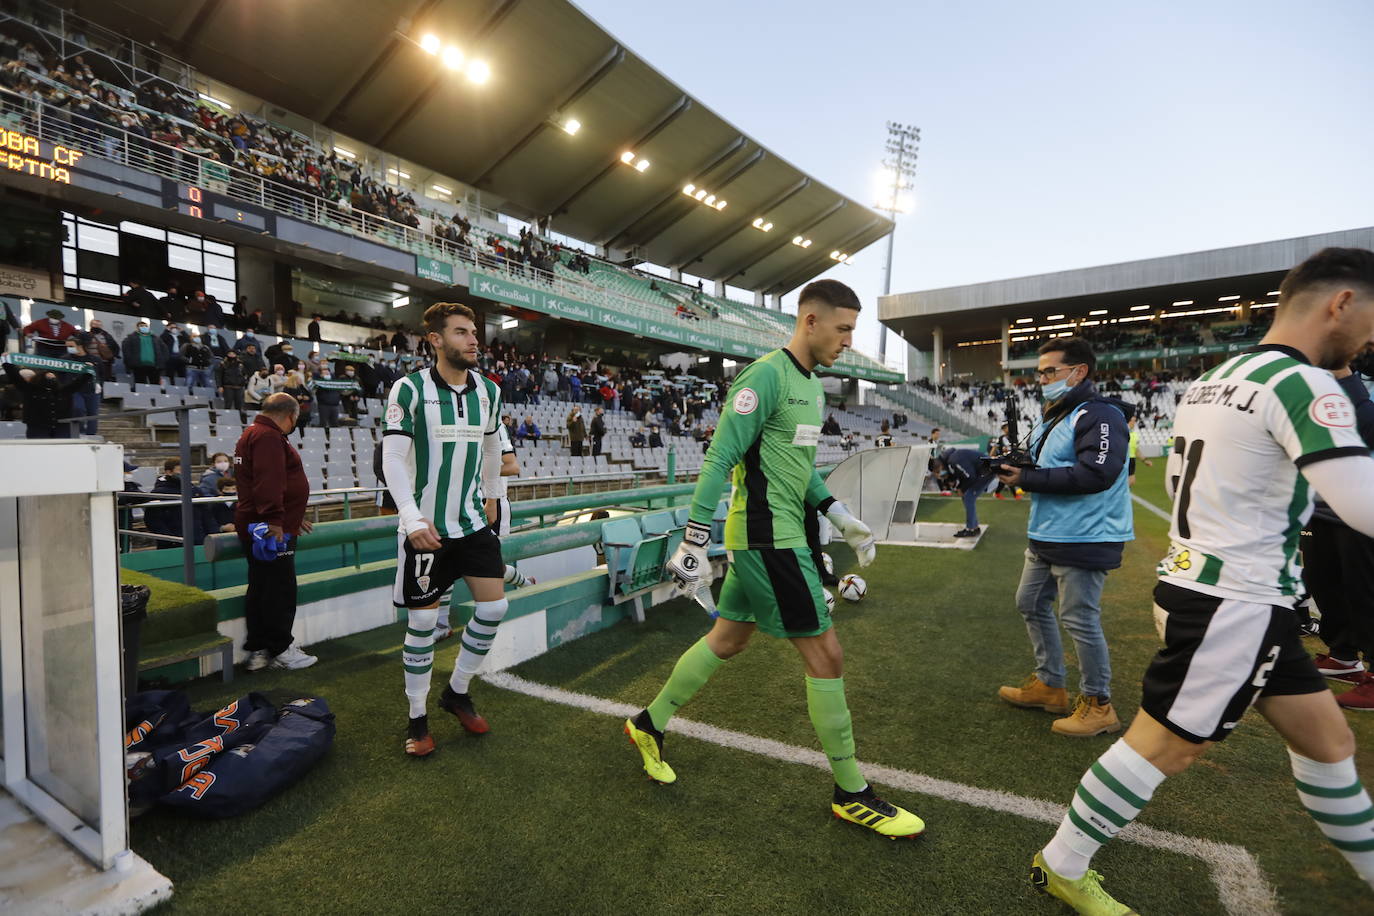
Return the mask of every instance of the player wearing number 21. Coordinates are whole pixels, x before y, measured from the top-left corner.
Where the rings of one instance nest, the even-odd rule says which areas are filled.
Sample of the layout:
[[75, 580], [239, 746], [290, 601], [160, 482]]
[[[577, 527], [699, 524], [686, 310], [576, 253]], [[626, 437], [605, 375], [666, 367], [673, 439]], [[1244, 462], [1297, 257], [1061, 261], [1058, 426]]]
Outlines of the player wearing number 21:
[[1214, 743], [1225, 739], [1252, 704], [1286, 740], [1300, 803], [1362, 878], [1374, 886], [1374, 808], [1355, 771], [1353, 736], [1314, 662], [1301, 645], [1294, 605], [1300, 588], [1299, 537], [1318, 493], [1352, 529], [1374, 536], [1374, 462], [1356, 430], [1354, 410], [1332, 372], [1346, 373], [1352, 359], [1374, 344], [1374, 251], [1328, 247], [1291, 270], [1283, 280], [1273, 326], [1256, 348], [1225, 361], [1193, 382], [1180, 402], [1166, 478], [1173, 500], [1170, 549], [1160, 564], [1153, 612], [1164, 644], [1144, 674], [1141, 709], [1127, 733], [1087, 771], [1053, 840], [1032, 860], [1032, 882], [1085, 914], [1134, 913], [1107, 895], [1089, 864], [1095, 852], [1135, 818], [1165, 777], [1182, 773]]

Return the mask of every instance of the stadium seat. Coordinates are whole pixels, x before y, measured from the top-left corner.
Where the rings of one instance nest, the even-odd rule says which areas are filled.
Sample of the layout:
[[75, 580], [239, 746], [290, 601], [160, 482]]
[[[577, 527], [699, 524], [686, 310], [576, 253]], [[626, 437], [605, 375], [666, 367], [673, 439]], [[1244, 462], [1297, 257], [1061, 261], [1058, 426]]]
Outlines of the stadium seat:
[[641, 517], [640, 523], [643, 533], [647, 536], [663, 536], [667, 538], [666, 550], [667, 556], [671, 556], [683, 540], [686, 526], [678, 524], [674, 512], [670, 510], [650, 513]]
[[633, 599], [636, 620], [643, 621], [643, 609], [638, 599], [641, 593], [661, 583], [663, 566], [668, 556], [666, 535], [644, 536], [639, 523], [635, 518], [619, 518], [602, 523], [602, 544], [607, 556], [607, 567], [609, 575], [608, 600], [616, 604]]

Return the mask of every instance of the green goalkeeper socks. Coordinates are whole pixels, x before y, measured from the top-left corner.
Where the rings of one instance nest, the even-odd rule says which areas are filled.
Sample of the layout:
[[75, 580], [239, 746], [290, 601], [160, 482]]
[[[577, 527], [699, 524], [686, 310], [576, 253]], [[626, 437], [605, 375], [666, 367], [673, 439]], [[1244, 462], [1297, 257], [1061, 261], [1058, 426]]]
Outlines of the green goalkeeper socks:
[[681, 706], [685, 705], [706, 682], [724, 660], [716, 656], [707, 645], [706, 637], [702, 637], [682, 655], [676, 664], [671, 675], [656, 698], [647, 708], [654, 728], [662, 732], [669, 720]]
[[837, 785], [846, 792], [860, 792], [867, 784], [858, 767], [850, 715], [845, 698], [843, 678], [825, 679], [806, 676], [808, 708], [811, 720], [829, 761]]

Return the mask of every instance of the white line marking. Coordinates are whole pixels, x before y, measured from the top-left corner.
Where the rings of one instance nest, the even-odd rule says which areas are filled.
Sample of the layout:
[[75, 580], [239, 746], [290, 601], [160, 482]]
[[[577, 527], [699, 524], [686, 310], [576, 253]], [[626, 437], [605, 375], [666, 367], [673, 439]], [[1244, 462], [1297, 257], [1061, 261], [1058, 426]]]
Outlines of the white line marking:
[[1132, 500], [1165, 521], [1172, 523], [1171, 515], [1138, 495], [1132, 494]]
[[[1252, 854], [1240, 846], [1185, 836], [1132, 823], [1118, 835], [1118, 839], [1200, 859], [1208, 864], [1222, 907], [1233, 916], [1279, 916], [1276, 894]], [[866, 764], [863, 771], [872, 781], [892, 787], [1056, 825], [1064, 818], [1066, 806], [995, 790], [989, 790], [880, 765]], [[666, 730], [717, 745], [829, 771], [829, 763], [822, 752], [674, 717]], [[484, 680], [498, 687], [562, 705], [619, 718], [627, 718], [639, 713], [639, 707], [524, 680], [505, 671], [482, 674]]]

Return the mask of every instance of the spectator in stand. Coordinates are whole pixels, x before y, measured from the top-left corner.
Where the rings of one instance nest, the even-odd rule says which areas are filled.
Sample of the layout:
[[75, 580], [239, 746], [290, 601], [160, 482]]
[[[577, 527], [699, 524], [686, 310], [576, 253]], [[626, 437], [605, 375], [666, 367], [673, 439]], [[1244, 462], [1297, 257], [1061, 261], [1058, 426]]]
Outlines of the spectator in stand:
[[231, 463], [230, 456], [225, 453], [217, 452], [210, 456], [208, 469], [201, 475], [196, 494], [201, 497], [213, 497], [218, 495], [218, 481], [229, 474]]
[[640, 426], [635, 433], [632, 433], [629, 438], [629, 444], [635, 448], [642, 448], [647, 447], [648, 442], [644, 427]]
[[581, 377], [574, 371], [568, 379], [570, 400], [576, 403], [581, 403], [583, 398], [583, 387]]
[[342, 405], [346, 415], [352, 424], [356, 425], [360, 414], [364, 411], [365, 407], [360, 390], [356, 387], [344, 391], [342, 395]]
[[[100, 361], [89, 352], [94, 346], [91, 334], [79, 332], [67, 340], [67, 359], [83, 363], [91, 367], [91, 372], [73, 374], [81, 383], [72, 390], [70, 417], [94, 417], [99, 414], [100, 406], [99, 385]], [[90, 419], [76, 424], [81, 434], [87, 437], [96, 437], [98, 428], [98, 420]]]
[[284, 371], [291, 371], [298, 370], [300, 366], [300, 359], [294, 354], [294, 345], [287, 339], [274, 344], [268, 348], [265, 354], [266, 361], [275, 365], [280, 364]]
[[933, 445], [940, 445], [941, 429], [937, 427], [932, 429], [927, 440]]
[[200, 334], [192, 333], [188, 344], [182, 347], [181, 354], [187, 369], [188, 385], [193, 388], [201, 388], [216, 387], [213, 370], [214, 357], [208, 346], [206, 346]]
[[505, 429], [506, 435], [508, 440], [513, 443], [518, 443], [517, 426], [512, 416], [508, 414], [502, 416], [501, 421]]
[[267, 322], [261, 309], [257, 309], [250, 314], [246, 322], [246, 329], [258, 333], [264, 333], [267, 329]]
[[186, 302], [186, 320], [189, 324], [198, 325], [203, 325], [208, 323], [207, 315], [209, 304], [203, 290], [195, 290]]
[[224, 338], [220, 333], [220, 326], [218, 322], [208, 324], [202, 337], [205, 344], [210, 350], [213, 357], [217, 360], [223, 360], [230, 348], [228, 347]]
[[822, 427], [821, 434], [828, 436], [837, 436], [842, 435], [842, 430], [834, 414], [831, 412]]
[[65, 357], [66, 341], [77, 333], [77, 328], [65, 320], [64, 314], [61, 310], [54, 308], [47, 310], [45, 318], [33, 321], [22, 329], [22, 337], [35, 339], [34, 352], [39, 355]]
[[566, 421], [566, 425], [569, 436], [571, 455], [575, 457], [581, 457], [583, 453], [583, 443], [586, 437], [586, 425], [581, 413], [581, 407], [576, 405], [571, 408]]
[[168, 353], [165, 343], [159, 338], [152, 335], [147, 320], [140, 318], [135, 332], [125, 337], [121, 345], [121, 349], [124, 365], [133, 377], [135, 388], [139, 384], [148, 384], [156, 386], [161, 384], [162, 370], [167, 361]]
[[223, 323], [225, 317], [223, 309], [214, 295], [210, 294], [204, 294], [205, 307], [203, 319], [203, 324], [217, 326]]
[[157, 297], [144, 287], [140, 279], [130, 279], [129, 288], [121, 297], [125, 303], [126, 308], [140, 318], [149, 319], [153, 318], [166, 319], [166, 312]]
[[527, 414], [517, 431], [517, 442], [523, 442], [524, 439], [529, 439], [538, 442], [541, 437], [541, 432], [532, 415]]
[[185, 320], [186, 314], [186, 297], [180, 291], [178, 282], [174, 280], [168, 284], [167, 294], [160, 302], [164, 319], [170, 322], [176, 322]]
[[598, 407], [594, 409], [594, 414], [590, 429], [592, 444], [591, 456], [597, 456], [601, 454], [603, 440], [606, 434], [606, 426], [603, 408]]
[[[213, 533], [228, 533], [236, 531], [233, 519], [234, 509], [234, 502], [221, 501], [198, 506], [202, 513], [202, 521], [201, 526], [206, 536]], [[237, 496], [237, 483], [234, 477], [226, 476], [216, 480], [216, 491], [213, 495], [223, 498]]]
[[548, 365], [545, 369], [542, 375], [542, 382], [541, 393], [547, 398], [551, 399], [559, 396], [560, 383], [561, 377], [557, 369], [554, 365]]
[[[176, 537], [183, 537], [181, 510], [179, 505], [149, 507], [144, 510], [145, 527], [152, 533]], [[159, 476], [150, 492], [159, 496], [164, 500], [179, 499], [182, 494], [181, 464], [178, 458], [169, 458], [164, 461], [163, 474]], [[202, 518], [193, 512], [194, 529], [190, 535], [195, 545], [203, 541], [205, 532], [201, 528]], [[163, 548], [179, 546], [167, 541], [156, 541], [156, 547]]]
[[168, 354], [165, 365], [166, 376], [174, 383], [178, 377], [184, 377], [186, 368], [186, 361], [182, 355], [182, 350], [190, 341], [189, 335], [183, 332], [176, 322], [168, 322], [159, 338], [163, 344]]
[[[290, 669], [306, 668], [318, 660], [295, 647], [292, 631], [296, 612], [295, 540], [300, 533], [310, 533], [312, 526], [304, 517], [310, 487], [298, 452], [288, 441], [297, 421], [297, 400], [284, 393], [270, 395], [252, 424], [244, 430], [237, 444], [234, 463], [240, 498], [234, 512], [235, 527], [248, 564], [248, 588], [245, 597], [246, 636], [243, 648], [250, 655], [246, 668], [257, 671], [267, 666]], [[260, 523], [265, 524], [267, 538], [256, 538], [251, 528]], [[278, 550], [260, 553], [269, 538], [278, 545]]]
[[[88, 335], [92, 338], [87, 348], [88, 353], [96, 358], [99, 369], [99, 378], [103, 381], [114, 381], [113, 366], [114, 361], [119, 352], [119, 345], [113, 336], [103, 329], [101, 320], [93, 318], [89, 323]], [[3, 349], [3, 342], [0, 342], [0, 349]]]
[[242, 330], [248, 330], [249, 311], [247, 305], [247, 296], [243, 295], [237, 299], [231, 309], [231, 315], [236, 327]]
[[260, 355], [262, 351], [262, 347], [255, 333], [251, 330], [245, 330], [243, 334], [234, 343], [233, 348], [242, 352], [249, 346], [254, 346]]
[[[338, 427], [342, 402], [342, 391], [330, 384], [322, 385], [317, 384], [313, 390], [317, 408], [318, 424], [325, 428]], [[332, 383], [332, 374], [327, 364], [321, 367], [318, 378], [320, 382]]]
[[885, 419], [881, 421], [879, 434], [875, 439], [875, 447], [892, 447], [894, 443], [893, 438], [891, 434], [889, 421]]
[[322, 316], [318, 314], [314, 314], [308, 326], [308, 340], [315, 342], [322, 342], [320, 321]]
[[277, 390], [274, 386], [274, 377], [270, 375], [265, 366], [260, 366], [257, 371], [253, 373], [248, 377], [244, 392], [244, 400], [247, 407], [254, 410], [260, 409], [263, 401]]
[[323, 367], [318, 350], [311, 350], [303, 361], [303, 368], [310, 378], [318, 377]]
[[241, 351], [240, 359], [246, 375], [255, 372], [259, 369], [267, 368], [267, 364], [264, 358], [260, 354], [256, 344], [250, 344]]
[[651, 425], [648, 440], [648, 447], [653, 448], [662, 448], [664, 445], [662, 437], [660, 432], [660, 428], [656, 425]]
[[411, 346], [409, 340], [403, 329], [398, 328], [390, 339], [391, 349], [399, 353], [411, 353]]
[[[345, 363], [340, 380], [354, 382], [359, 386], [352, 394], [353, 403], [358, 407], [362, 407], [368, 396], [365, 383], [359, 374], [358, 367], [352, 363]], [[356, 419], [356, 413], [352, 414]]]
[[306, 385], [303, 377], [299, 371], [293, 370], [286, 373], [283, 392], [292, 396], [298, 402], [298, 409], [297, 428], [301, 430], [301, 436], [304, 441], [304, 431], [309, 424], [313, 403], [313, 397]]
[[70, 425], [58, 421], [70, 415], [71, 393], [85, 382], [79, 377], [61, 379], [52, 371], [45, 371], [41, 375], [30, 369], [20, 369], [6, 362], [3, 366], [5, 374], [18, 391], [22, 402], [22, 418], [26, 428], [26, 438], [37, 439], [70, 438]]

